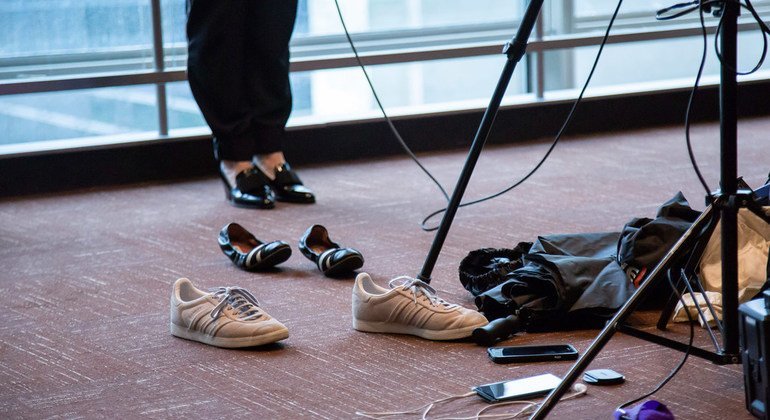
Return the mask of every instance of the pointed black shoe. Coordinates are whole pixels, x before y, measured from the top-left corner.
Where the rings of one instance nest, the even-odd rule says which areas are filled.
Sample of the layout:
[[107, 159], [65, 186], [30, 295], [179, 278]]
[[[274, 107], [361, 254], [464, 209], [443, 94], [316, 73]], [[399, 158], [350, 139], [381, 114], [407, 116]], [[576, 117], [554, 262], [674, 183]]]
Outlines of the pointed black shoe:
[[351, 248], [342, 248], [336, 243], [330, 240], [327, 229], [323, 226], [319, 225], [312, 225], [305, 233], [299, 241], [299, 248], [303, 255], [315, 263], [325, 276], [334, 277], [349, 273], [363, 266], [364, 260], [360, 252]]
[[242, 226], [236, 223], [230, 223], [221, 229], [218, 240], [219, 245], [224, 254], [229, 257], [234, 264], [238, 267], [248, 271], [256, 271], [271, 268], [285, 261], [290, 257], [292, 252], [289, 244], [284, 241], [277, 241], [264, 243], [256, 238]]
[[275, 197], [266, 177], [260, 170], [255, 167], [250, 168], [239, 173], [236, 177], [235, 186], [231, 186], [221, 167], [219, 171], [221, 178], [225, 185], [226, 199], [233, 205], [238, 207], [268, 209], [274, 208], [275, 204]]
[[278, 201], [297, 203], [303, 203], [308, 204], [315, 203], [315, 197], [312, 191], [308, 188], [304, 186], [297, 174], [292, 171], [288, 163], [285, 163], [275, 168], [275, 176], [272, 181], [265, 175], [268, 180], [268, 184], [273, 190]]

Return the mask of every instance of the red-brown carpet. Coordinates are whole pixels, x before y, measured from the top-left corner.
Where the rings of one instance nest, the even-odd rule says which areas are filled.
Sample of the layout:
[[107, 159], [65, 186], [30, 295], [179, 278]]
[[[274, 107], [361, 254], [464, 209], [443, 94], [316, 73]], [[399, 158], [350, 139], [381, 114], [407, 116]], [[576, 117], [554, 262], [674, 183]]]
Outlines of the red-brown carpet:
[[[419, 229], [421, 217], [444, 204], [438, 191], [408, 158], [398, 158], [299, 168], [302, 177], [317, 193], [318, 203], [311, 206], [280, 204], [272, 212], [233, 208], [224, 201], [222, 187], [215, 177], [170, 184], [152, 184], [3, 200], [0, 206], [0, 416], [5, 418], [90, 417], [354, 418], [356, 411], [392, 411], [415, 407], [449, 395], [466, 393], [475, 385], [543, 373], [565, 374], [570, 362], [496, 365], [487, 358], [485, 349], [470, 342], [432, 342], [407, 336], [367, 334], [351, 329], [350, 298], [352, 280], [327, 279], [295, 249], [297, 240], [308, 226], [317, 223], [327, 226], [334, 241], [359, 249], [366, 257], [365, 269], [382, 285], [396, 275], [417, 275], [434, 236]], [[515, 191], [493, 201], [460, 210], [434, 271], [432, 284], [445, 299], [473, 307], [472, 298], [458, 282], [457, 264], [471, 250], [484, 247], [509, 247], [543, 234], [618, 230], [634, 216], [652, 216], [659, 205], [681, 189], [696, 209], [703, 209], [703, 192], [687, 159], [682, 128], [676, 127], [570, 139], [559, 146], [541, 171]], [[245, 350], [224, 350], [172, 337], [168, 331], [168, 301], [173, 281], [186, 276], [199, 286], [240, 285], [253, 291], [267, 310], [290, 328], [290, 338], [277, 345]], [[678, 362], [683, 354], [618, 333], [591, 366], [615, 369], [627, 376], [625, 385], [589, 388], [587, 396], [558, 404], [551, 417], [582, 419], [609, 418], [616, 405], [652, 389]], [[741, 366], [719, 366], [691, 357], [679, 375], [655, 396], [682, 419], [751, 419], [744, 406]], [[289, 240], [295, 252], [279, 271], [257, 274], [240, 271], [219, 251], [216, 240], [219, 229], [236, 220], [262, 240]], [[485, 149], [466, 195], [470, 200], [501, 189], [528, 171], [547, 149], [547, 141]], [[762, 184], [770, 169], [770, 118], [741, 122], [739, 172], [753, 187]], [[694, 128], [695, 150], [710, 187], [716, 188], [719, 168], [718, 124], [705, 124]], [[465, 151], [421, 156], [425, 165], [451, 190], [465, 157]], [[597, 330], [562, 333], [523, 334], [503, 344], [568, 342], [585, 351]], [[440, 406], [435, 415], [471, 415], [487, 405], [474, 396]]]

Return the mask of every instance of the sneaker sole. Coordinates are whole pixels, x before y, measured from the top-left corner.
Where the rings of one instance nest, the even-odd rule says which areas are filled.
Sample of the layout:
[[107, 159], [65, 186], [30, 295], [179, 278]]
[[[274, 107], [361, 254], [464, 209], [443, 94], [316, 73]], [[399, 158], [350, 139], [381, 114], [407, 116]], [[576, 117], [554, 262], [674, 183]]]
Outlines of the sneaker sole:
[[457, 329], [447, 330], [428, 330], [416, 327], [383, 322], [370, 322], [353, 319], [353, 328], [362, 332], [385, 333], [405, 334], [417, 336], [425, 339], [438, 341], [447, 340], [455, 340], [470, 337], [474, 329], [487, 325], [481, 324]]
[[252, 337], [231, 338], [213, 337], [198, 331], [188, 330], [187, 328], [178, 326], [172, 323], [170, 326], [170, 331], [173, 336], [206, 344], [218, 347], [227, 348], [235, 348], [259, 346], [276, 342], [288, 338], [289, 334], [288, 329], [279, 330], [263, 335]]

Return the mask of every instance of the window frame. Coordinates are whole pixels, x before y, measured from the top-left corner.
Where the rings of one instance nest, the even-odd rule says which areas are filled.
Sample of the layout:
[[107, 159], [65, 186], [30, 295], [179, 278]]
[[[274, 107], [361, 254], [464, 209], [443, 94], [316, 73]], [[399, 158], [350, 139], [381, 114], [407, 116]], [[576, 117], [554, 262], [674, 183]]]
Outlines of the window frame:
[[[186, 80], [185, 69], [171, 64], [180, 62], [186, 54], [186, 44], [165, 45], [163, 39], [160, 0], [151, 0], [153, 30], [151, 52], [146, 48], [128, 48], [40, 57], [23, 57], [0, 60], [0, 74], [15, 70], [30, 73], [45, 66], [50, 75], [44, 77], [0, 80], [0, 96], [151, 84], [157, 86], [158, 132], [111, 136], [74, 141], [70, 148], [63, 144], [73, 139], [23, 143], [12, 147], [0, 146], [0, 158], [22, 154], [48, 153], [55, 150], [109, 147], [123, 143], [181, 140], [206, 134], [206, 129], [173, 130], [169, 134], [166, 84]], [[364, 65], [392, 64], [500, 54], [504, 41], [510, 37], [519, 22], [512, 20], [491, 23], [360, 33], [352, 35]], [[566, 98], [548, 99], [544, 93], [544, 52], [600, 45], [609, 15], [575, 19], [575, 25], [580, 32], [561, 35], [544, 35], [543, 19], [539, 19], [527, 49], [527, 55], [532, 58], [530, 78], [532, 82], [533, 102], [562, 101]], [[356, 67], [357, 63], [343, 34], [297, 37], [292, 42], [291, 72]], [[673, 24], [651, 29], [639, 23], [642, 13], [629, 13], [619, 19], [607, 42], [613, 44], [673, 39], [701, 35], [697, 15]], [[740, 32], [757, 30], [756, 24], [748, 21], [737, 25]], [[598, 95], [619, 95], [640, 93], [631, 88], [626, 91], [612, 90]], [[756, 6], [759, 12], [770, 10], [770, 4], [763, 3]], [[712, 35], [716, 30], [716, 22], [710, 22], [706, 31]], [[67, 68], [50, 68], [52, 63], [67, 64]], [[763, 80], [769, 78], [760, 75], [746, 80]], [[666, 85], [660, 89], [673, 89], [686, 87]]]

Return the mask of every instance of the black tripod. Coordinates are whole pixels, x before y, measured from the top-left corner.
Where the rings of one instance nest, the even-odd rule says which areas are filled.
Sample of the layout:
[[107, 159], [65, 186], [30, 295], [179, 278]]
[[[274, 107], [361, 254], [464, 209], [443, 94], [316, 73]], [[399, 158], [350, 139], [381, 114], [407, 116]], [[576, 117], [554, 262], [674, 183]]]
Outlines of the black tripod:
[[722, 28], [720, 44], [722, 54], [720, 80], [720, 124], [721, 152], [720, 193], [716, 195], [715, 200], [691, 226], [648, 276], [646, 281], [618, 311], [566, 375], [558, 387], [552, 391], [531, 418], [536, 419], [544, 418], [609, 340], [616, 330], [620, 330], [636, 336], [677, 350], [686, 351], [687, 345], [628, 327], [623, 324], [658, 278], [679, 259], [692, 250], [700, 234], [710, 223], [714, 212], [718, 211], [721, 222], [722, 297], [723, 315], [721, 327], [723, 344], [714, 352], [708, 352], [698, 349], [693, 354], [720, 364], [740, 363], [738, 316], [738, 247], [737, 216], [739, 208], [747, 207], [767, 221], [767, 216], [757, 211], [751, 191], [738, 190], [737, 161], [737, 86], [736, 74], [737, 62], [737, 21], [741, 6], [736, 2], [724, 2], [716, 13], [720, 15]]
[[[720, 214], [722, 226], [721, 236], [722, 252], [723, 345], [713, 357], [706, 357], [717, 363], [739, 363], [738, 308], [737, 213], [739, 207], [747, 206], [753, 198], [750, 192], [738, 191], [737, 160], [737, 81], [735, 71], [737, 64], [737, 21], [741, 7], [735, 2], [724, 2], [720, 10], [722, 27], [720, 40], [722, 59], [720, 93], [721, 172], [720, 177], [721, 192], [717, 196], [715, 202], [706, 209], [652, 271], [648, 274], [647, 279], [608, 323], [555, 389], [548, 396], [531, 418], [538, 419], [544, 418], [606, 344], [615, 332], [623, 327], [625, 321], [636, 308], [656, 280], [686, 253], [690, 251], [717, 210]], [[527, 42], [544, 0], [530, 0], [519, 28], [512, 42], [507, 43], [503, 51], [508, 58], [491, 100], [478, 129], [454, 191], [418, 278], [429, 284], [431, 274], [482, 149], [487, 139], [504, 94], [517, 63], [525, 54]], [[683, 351], [687, 346], [672, 340], [658, 340], [651, 334], [645, 339]], [[695, 352], [693, 354], [705, 357], [705, 353]]]
[[542, 6], [544, 0], [530, 0], [517, 33], [511, 41], [505, 44], [503, 52], [507, 57], [506, 63], [473, 141], [467, 158], [445, 212], [421, 271], [417, 278], [427, 283], [431, 282], [431, 274], [444, 243], [451, 225], [483, 147], [488, 137], [499, 107], [517, 64], [525, 54], [527, 43]]

